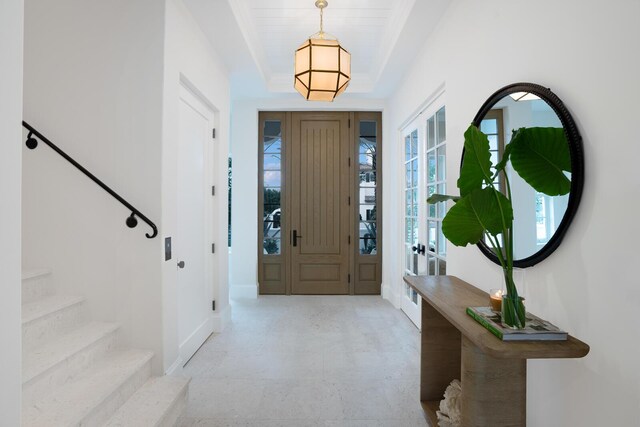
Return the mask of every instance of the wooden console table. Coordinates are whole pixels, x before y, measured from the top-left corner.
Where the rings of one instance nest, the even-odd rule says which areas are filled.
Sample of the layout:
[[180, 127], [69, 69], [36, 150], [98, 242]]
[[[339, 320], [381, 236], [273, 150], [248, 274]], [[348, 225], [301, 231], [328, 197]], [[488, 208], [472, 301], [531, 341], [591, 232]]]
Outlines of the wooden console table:
[[420, 399], [432, 426], [437, 427], [436, 411], [447, 387], [453, 379], [460, 379], [462, 384], [462, 426], [467, 427], [526, 426], [526, 359], [561, 358], [583, 358], [589, 351], [588, 345], [570, 336], [567, 341], [502, 342], [465, 313], [468, 306], [488, 306], [489, 298], [487, 293], [453, 276], [405, 276], [404, 281], [422, 296]]

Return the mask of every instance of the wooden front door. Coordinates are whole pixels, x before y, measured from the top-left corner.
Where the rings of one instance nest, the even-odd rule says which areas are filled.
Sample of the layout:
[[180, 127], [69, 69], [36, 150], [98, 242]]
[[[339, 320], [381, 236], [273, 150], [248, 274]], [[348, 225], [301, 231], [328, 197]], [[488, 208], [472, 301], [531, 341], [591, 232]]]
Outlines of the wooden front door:
[[258, 273], [260, 294], [379, 294], [381, 286], [380, 213], [382, 194], [379, 182], [381, 175], [381, 162], [378, 155], [381, 145], [381, 114], [377, 112], [260, 112], [260, 144], [258, 190], [259, 217], [258, 230]]
[[291, 294], [348, 294], [350, 277], [349, 261], [350, 232], [351, 226], [349, 211], [349, 149], [348, 113], [292, 113], [291, 191], [290, 195], [291, 217]]

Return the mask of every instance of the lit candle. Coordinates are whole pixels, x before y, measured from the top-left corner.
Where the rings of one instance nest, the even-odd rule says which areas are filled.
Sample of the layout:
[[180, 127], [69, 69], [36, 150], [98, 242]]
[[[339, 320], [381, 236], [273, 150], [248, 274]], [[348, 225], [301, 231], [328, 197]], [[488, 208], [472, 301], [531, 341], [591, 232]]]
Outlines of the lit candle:
[[491, 289], [489, 293], [490, 295], [490, 305], [492, 310], [497, 312], [501, 312], [501, 308], [503, 292], [501, 289]]

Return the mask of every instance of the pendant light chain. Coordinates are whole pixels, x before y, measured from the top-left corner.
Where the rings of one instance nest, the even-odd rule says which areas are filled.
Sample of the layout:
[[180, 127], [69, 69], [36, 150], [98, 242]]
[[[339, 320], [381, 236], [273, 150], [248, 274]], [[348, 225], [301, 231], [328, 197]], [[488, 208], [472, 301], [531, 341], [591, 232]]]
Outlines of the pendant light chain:
[[323, 23], [323, 11], [324, 7], [320, 7], [320, 31], [319, 35], [322, 40], [324, 38]]

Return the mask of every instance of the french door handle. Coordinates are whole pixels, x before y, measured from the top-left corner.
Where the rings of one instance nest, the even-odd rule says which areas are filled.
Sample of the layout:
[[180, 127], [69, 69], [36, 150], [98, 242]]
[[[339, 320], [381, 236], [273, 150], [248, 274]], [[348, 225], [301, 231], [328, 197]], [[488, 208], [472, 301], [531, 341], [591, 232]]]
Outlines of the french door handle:
[[426, 247], [426, 246], [419, 243], [417, 245], [412, 247], [412, 249], [413, 251], [419, 253], [417, 254], [425, 255]]
[[183, 269], [185, 266], [185, 262], [183, 261], [179, 261], [177, 264], [177, 266], [181, 269]]
[[303, 237], [304, 236], [300, 236], [297, 234], [297, 230], [293, 230], [292, 233], [292, 244], [295, 248], [297, 245], [297, 239], [299, 239]]

